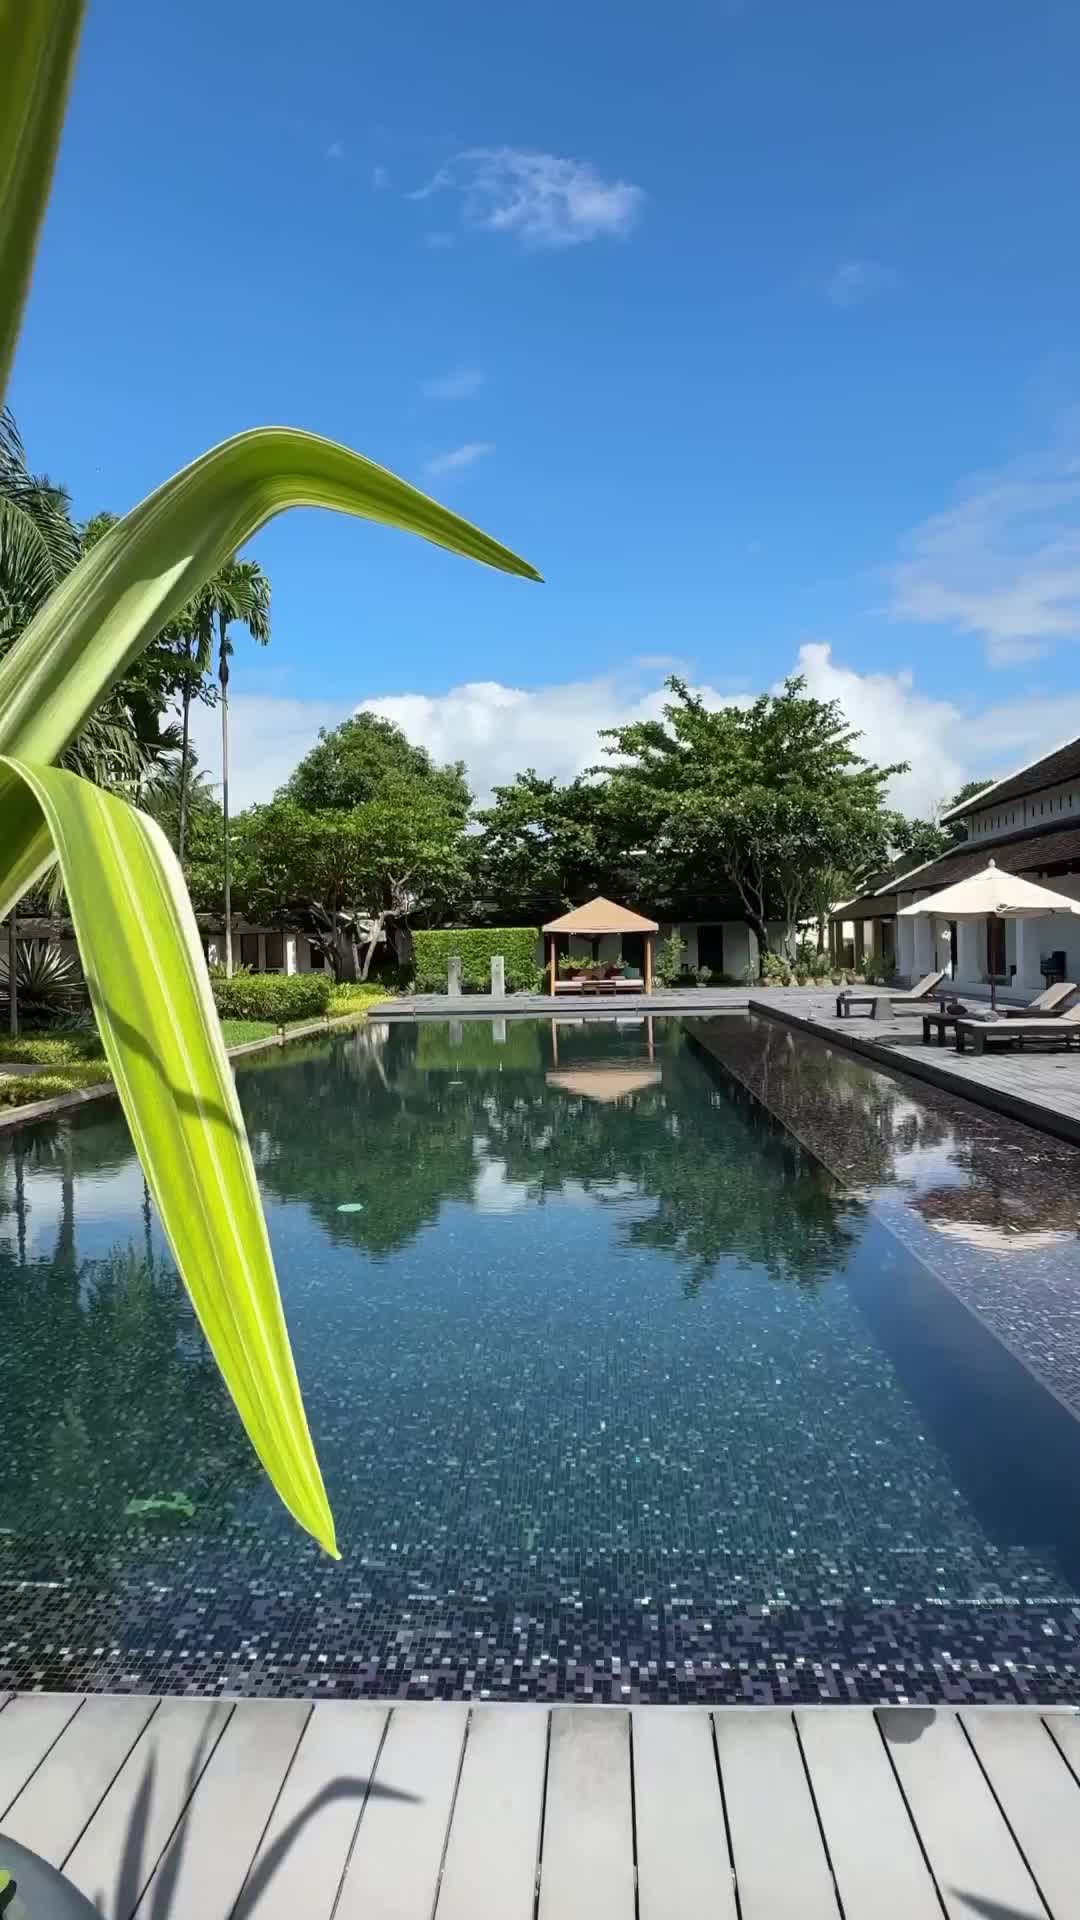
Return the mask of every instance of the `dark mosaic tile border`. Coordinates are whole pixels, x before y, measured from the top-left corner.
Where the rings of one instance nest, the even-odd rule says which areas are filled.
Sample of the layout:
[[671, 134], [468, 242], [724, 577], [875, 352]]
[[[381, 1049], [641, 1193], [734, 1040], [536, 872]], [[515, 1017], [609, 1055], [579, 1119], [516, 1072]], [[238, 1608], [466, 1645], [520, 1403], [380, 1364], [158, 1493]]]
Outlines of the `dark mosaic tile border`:
[[[1080, 1148], [897, 1072], [894, 1076], [841, 1047], [767, 1016], [751, 1016], [747, 1021], [690, 1022], [693, 1040], [814, 1156], [844, 1189], [864, 1201], [905, 1247], [960, 1299], [1069, 1411], [1080, 1419]], [[963, 1213], [966, 1192], [974, 1219], [984, 1226], [989, 1212], [1006, 1233], [1018, 1220], [1054, 1222], [1062, 1228], [1062, 1240], [1049, 1248], [1026, 1249], [1019, 1233], [1016, 1253], [988, 1252], [937, 1232], [918, 1211], [919, 1182], [905, 1171], [905, 1158], [920, 1147], [921, 1128], [956, 1164], [958, 1212]], [[897, 1149], [895, 1177], [881, 1178], [882, 1132], [901, 1105], [904, 1110], [896, 1126], [908, 1139]], [[815, 1060], [840, 1075], [852, 1097], [845, 1100], [822, 1098], [822, 1074], [814, 1071]]]

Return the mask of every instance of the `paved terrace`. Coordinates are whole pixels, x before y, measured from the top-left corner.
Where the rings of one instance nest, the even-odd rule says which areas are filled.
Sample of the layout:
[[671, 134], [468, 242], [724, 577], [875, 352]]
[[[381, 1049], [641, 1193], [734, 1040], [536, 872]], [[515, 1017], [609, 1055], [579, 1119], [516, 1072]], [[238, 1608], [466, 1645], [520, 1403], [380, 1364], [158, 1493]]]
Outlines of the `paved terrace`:
[[62, 1870], [112, 1920], [356, 1920], [920, 1920], [1075, 1920], [1080, 1911], [1080, 1715], [1022, 1709], [741, 1709], [485, 1706], [207, 1699], [17, 1695], [0, 1708], [0, 1828]]

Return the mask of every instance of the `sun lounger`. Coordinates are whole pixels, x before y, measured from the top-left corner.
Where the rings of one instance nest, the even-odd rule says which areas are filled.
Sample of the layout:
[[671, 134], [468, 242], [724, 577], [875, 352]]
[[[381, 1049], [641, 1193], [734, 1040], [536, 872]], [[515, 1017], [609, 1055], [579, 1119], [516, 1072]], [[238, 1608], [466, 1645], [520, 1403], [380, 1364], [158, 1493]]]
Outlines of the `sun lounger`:
[[845, 990], [836, 996], [836, 1014], [838, 1018], [849, 1016], [856, 1007], [866, 1007], [874, 1019], [889, 1018], [893, 1012], [900, 1012], [910, 1008], [921, 1008], [946, 977], [943, 971], [937, 971], [923, 976], [908, 993], [897, 995], [878, 990]]
[[1023, 1008], [998, 1008], [999, 1012], [1009, 1019], [1040, 1017], [1059, 1013], [1068, 1001], [1078, 990], [1076, 983], [1061, 981], [1048, 987]]
[[988, 1041], [995, 1045], [999, 1043], [1022, 1048], [1027, 1040], [1080, 1047], [1080, 1004], [1056, 1016], [1009, 1018], [987, 1021], [959, 1018], [956, 1022], [956, 1050], [962, 1053], [969, 1048], [976, 1054], [984, 1053]]

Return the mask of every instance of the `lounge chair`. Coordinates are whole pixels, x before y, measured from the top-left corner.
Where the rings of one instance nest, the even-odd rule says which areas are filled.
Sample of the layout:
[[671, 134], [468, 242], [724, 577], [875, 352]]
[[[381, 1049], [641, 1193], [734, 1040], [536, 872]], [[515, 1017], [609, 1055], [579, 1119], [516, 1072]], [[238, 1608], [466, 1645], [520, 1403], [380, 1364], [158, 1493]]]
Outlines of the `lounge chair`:
[[1047, 987], [1023, 1008], [998, 1008], [999, 1013], [1010, 1019], [1020, 1019], [1060, 1013], [1071, 996], [1079, 990], [1076, 983], [1062, 981]]
[[906, 994], [894, 995], [885, 990], [844, 990], [836, 996], [836, 1014], [838, 1018], [848, 1015], [857, 1006], [867, 1006], [873, 1018], [889, 1018], [893, 1012], [902, 1011], [910, 1007], [921, 1007], [946, 978], [944, 970], [925, 974]]
[[1022, 1048], [1026, 1040], [1080, 1046], [1080, 1004], [1060, 1014], [1035, 1018], [1027, 1016], [990, 1020], [956, 1018], [956, 1044], [958, 1053], [966, 1051], [969, 1045], [974, 1054], [983, 1054], [988, 1041]]

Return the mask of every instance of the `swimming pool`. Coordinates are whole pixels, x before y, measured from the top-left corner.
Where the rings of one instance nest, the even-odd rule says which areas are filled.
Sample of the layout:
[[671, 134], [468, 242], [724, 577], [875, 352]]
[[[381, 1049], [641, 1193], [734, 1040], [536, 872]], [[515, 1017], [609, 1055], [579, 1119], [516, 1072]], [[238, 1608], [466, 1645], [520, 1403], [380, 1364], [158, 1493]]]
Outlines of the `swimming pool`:
[[331, 1565], [286, 1518], [257, 1470], [169, 1265], [121, 1119], [113, 1106], [8, 1138], [1, 1193], [0, 1685], [656, 1700], [1080, 1697], [1080, 1427], [1068, 1388], [1080, 1353], [1076, 1153], [750, 1018], [572, 1020], [382, 1024], [259, 1057], [238, 1075], [300, 1373], [344, 1555]]

